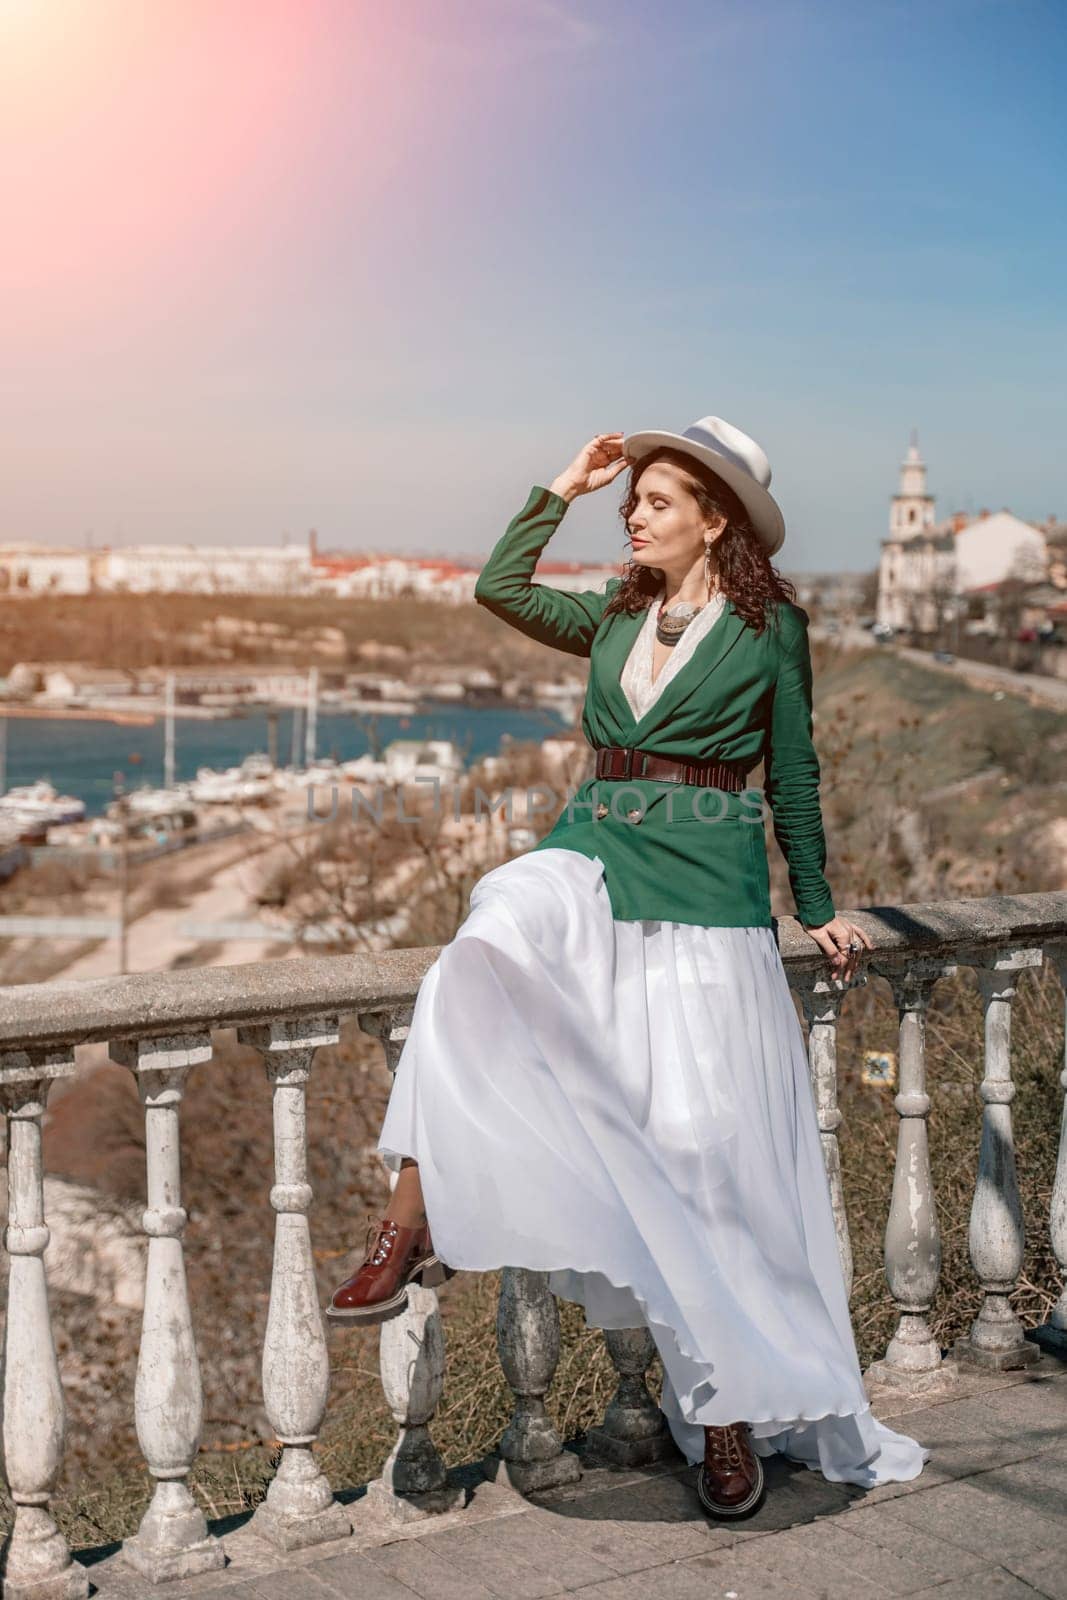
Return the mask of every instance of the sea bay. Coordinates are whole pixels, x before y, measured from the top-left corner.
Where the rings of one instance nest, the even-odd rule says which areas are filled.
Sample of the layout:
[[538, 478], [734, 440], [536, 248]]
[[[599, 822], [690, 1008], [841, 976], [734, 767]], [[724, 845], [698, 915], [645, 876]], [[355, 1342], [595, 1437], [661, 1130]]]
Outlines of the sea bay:
[[[144, 727], [96, 720], [21, 717], [7, 720], [5, 786], [12, 787], [46, 779], [60, 792], [83, 799], [88, 815], [101, 814], [114, 794], [115, 772], [122, 772], [126, 790], [163, 784], [164, 718]], [[498, 751], [505, 740], [537, 742], [569, 726], [552, 710], [450, 706], [419, 714], [367, 714], [319, 709], [314, 753], [346, 762], [370, 751], [379, 753], [395, 739], [452, 739], [466, 765]], [[195, 779], [198, 767], [224, 768], [237, 765], [249, 754], [268, 751], [268, 716], [264, 709], [215, 720], [177, 719], [175, 725], [175, 773], [178, 781]], [[293, 710], [277, 712], [277, 761], [287, 766], [292, 754]], [[302, 714], [298, 734], [300, 765], [304, 758]]]

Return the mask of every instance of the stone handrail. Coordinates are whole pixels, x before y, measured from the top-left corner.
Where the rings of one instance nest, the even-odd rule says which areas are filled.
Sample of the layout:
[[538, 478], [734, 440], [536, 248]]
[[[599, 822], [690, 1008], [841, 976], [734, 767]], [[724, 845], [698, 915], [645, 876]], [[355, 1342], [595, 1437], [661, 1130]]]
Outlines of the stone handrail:
[[[395, 1071], [421, 980], [439, 952], [432, 948], [18, 986], [0, 991], [0, 1102], [8, 1122], [9, 1270], [2, 1401], [3, 1459], [16, 1517], [0, 1563], [0, 1592], [10, 1600], [87, 1596], [88, 1574], [72, 1557], [48, 1509], [63, 1455], [64, 1407], [47, 1300], [41, 1126], [51, 1082], [74, 1074], [76, 1046], [99, 1041], [136, 1077], [145, 1115], [148, 1270], [134, 1403], [138, 1440], [157, 1487], [139, 1530], [123, 1547], [127, 1559], [153, 1584], [222, 1566], [224, 1556], [186, 1482], [200, 1443], [202, 1396], [183, 1254], [179, 1123], [184, 1084], [212, 1055], [211, 1028], [228, 1027], [261, 1053], [273, 1097], [275, 1250], [263, 1361], [264, 1400], [283, 1451], [274, 1479], [252, 1522], [257, 1532], [285, 1550], [348, 1537], [352, 1528], [311, 1453], [327, 1405], [329, 1366], [308, 1223], [306, 1097], [315, 1051], [339, 1040], [341, 1018], [355, 1015], [361, 1030], [379, 1039]], [[1008, 1302], [1023, 1260], [1023, 1227], [1012, 1144], [1010, 1019], [1017, 972], [1050, 960], [1067, 986], [1067, 892], [1050, 892], [866, 909], [847, 913], [873, 940], [865, 968], [889, 982], [899, 1014], [898, 1144], [885, 1252], [886, 1275], [900, 1318], [873, 1378], [918, 1393], [954, 1382], [961, 1362], [999, 1369], [1028, 1365], [1043, 1346], [1067, 1352], [1067, 1293], [1029, 1340]], [[984, 1297], [971, 1331], [944, 1358], [928, 1323], [940, 1273], [940, 1246], [927, 1142], [925, 1015], [935, 983], [961, 966], [973, 968], [985, 1003], [985, 1047], [979, 1168], [970, 1221], [971, 1260]], [[369, 1492], [397, 1517], [423, 1516], [451, 1507], [462, 1490], [451, 1484], [428, 1430], [444, 1387], [445, 1349], [436, 1290], [413, 1283], [405, 1311], [381, 1325], [380, 1360], [384, 1392], [399, 1428], [396, 1442]], [[504, 1266], [498, 1332], [501, 1363], [517, 1404], [495, 1454], [497, 1473], [521, 1491], [562, 1482], [582, 1472], [577, 1455], [564, 1450], [543, 1405], [559, 1359], [559, 1314], [544, 1273]], [[851, 1290], [852, 1266], [837, 1139], [837, 1019], [848, 988], [826, 976], [826, 959], [794, 918], [777, 920], [778, 949], [808, 1024], [808, 1055], [845, 1282]], [[671, 1454], [673, 1441], [645, 1380], [656, 1349], [647, 1328], [604, 1331], [619, 1387], [590, 1443], [606, 1458], [631, 1467]], [[1065, 1110], [1049, 1222], [1056, 1259], [1067, 1273], [1067, 1115]]]

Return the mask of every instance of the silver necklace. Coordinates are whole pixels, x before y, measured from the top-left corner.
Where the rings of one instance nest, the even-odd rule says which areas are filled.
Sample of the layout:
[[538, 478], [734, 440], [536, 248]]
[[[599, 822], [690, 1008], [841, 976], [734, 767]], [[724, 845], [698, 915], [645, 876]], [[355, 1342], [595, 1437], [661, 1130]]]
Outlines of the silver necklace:
[[656, 639], [663, 645], [674, 646], [682, 636], [689, 625], [704, 608], [687, 601], [678, 601], [668, 608], [662, 604], [657, 612], [656, 629]]

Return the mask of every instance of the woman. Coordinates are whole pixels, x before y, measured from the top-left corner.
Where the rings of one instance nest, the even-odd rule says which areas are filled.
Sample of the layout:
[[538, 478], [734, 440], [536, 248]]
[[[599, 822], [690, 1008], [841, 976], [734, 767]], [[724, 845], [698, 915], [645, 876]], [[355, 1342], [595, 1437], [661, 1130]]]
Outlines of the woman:
[[[553, 1292], [584, 1305], [589, 1327], [649, 1327], [665, 1368], [661, 1404], [679, 1449], [697, 1463], [700, 1502], [715, 1517], [751, 1515], [764, 1498], [762, 1457], [780, 1451], [833, 1479], [867, 1485], [917, 1476], [931, 1452], [873, 1418], [858, 1366], [804, 1041], [773, 931], [761, 794], [745, 781], [759, 761], [798, 916], [843, 982], [853, 978], [867, 935], [835, 910], [826, 878], [806, 615], [770, 561], [785, 537], [766, 456], [752, 438], [709, 416], [680, 434], [598, 435], [548, 489], [535, 486], [480, 573], [474, 598], [533, 639], [591, 661], [582, 726], [598, 765], [534, 849], [486, 873], [470, 893], [471, 912], [422, 981], [377, 1148], [397, 1182], [383, 1217], [371, 1220], [364, 1263], [334, 1294], [329, 1316], [377, 1321], [403, 1307], [408, 1282], [436, 1283], [455, 1270], [518, 1266], [546, 1272]], [[635, 470], [621, 512], [633, 550], [627, 572], [600, 592], [565, 593], [531, 582], [538, 556], [573, 498], [611, 483], [629, 464]]]

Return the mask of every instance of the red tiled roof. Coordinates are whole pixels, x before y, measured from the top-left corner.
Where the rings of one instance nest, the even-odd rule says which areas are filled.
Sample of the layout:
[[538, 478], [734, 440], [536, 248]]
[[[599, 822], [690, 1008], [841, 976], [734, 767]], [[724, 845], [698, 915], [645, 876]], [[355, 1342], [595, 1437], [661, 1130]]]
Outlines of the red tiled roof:
[[597, 572], [609, 567], [617, 570], [621, 570], [618, 563], [605, 562], [601, 564], [586, 562], [542, 561], [537, 564], [535, 570], [536, 574], [574, 575], [590, 571]]
[[[311, 564], [317, 572], [336, 574], [355, 571], [387, 561], [402, 560], [412, 568], [444, 578], [474, 575], [481, 569], [461, 565], [446, 557], [411, 558], [387, 553], [347, 555], [316, 553]], [[535, 568], [536, 575], [578, 575], [588, 571], [598, 572], [604, 569], [588, 562], [542, 561]], [[622, 571], [620, 563], [604, 563], [603, 566], [617, 572]]]
[[316, 571], [324, 571], [332, 573], [340, 573], [354, 571], [375, 564], [375, 558], [369, 557], [363, 555], [347, 557], [317, 555], [311, 564]]

